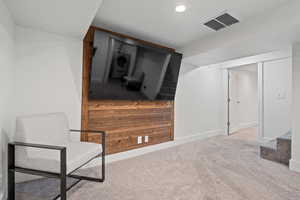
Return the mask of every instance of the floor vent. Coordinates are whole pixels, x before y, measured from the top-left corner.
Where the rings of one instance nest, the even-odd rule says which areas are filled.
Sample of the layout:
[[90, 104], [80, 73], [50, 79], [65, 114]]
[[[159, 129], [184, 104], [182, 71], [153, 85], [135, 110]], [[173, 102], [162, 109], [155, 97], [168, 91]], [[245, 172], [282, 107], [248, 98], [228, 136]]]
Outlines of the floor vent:
[[218, 31], [222, 29], [237, 23], [239, 22], [239, 20], [235, 18], [231, 15], [227, 13], [225, 13], [203, 24], [206, 26], [216, 31]]

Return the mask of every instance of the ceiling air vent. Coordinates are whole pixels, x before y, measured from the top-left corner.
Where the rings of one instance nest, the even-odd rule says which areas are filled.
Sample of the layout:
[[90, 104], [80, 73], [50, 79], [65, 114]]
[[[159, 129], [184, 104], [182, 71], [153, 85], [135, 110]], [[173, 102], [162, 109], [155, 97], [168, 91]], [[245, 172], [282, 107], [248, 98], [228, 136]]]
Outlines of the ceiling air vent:
[[230, 26], [234, 24], [239, 22], [239, 20], [238, 20], [229, 14], [227, 13], [224, 14], [216, 18], [216, 20], [217, 20], [222, 23], [226, 25], [226, 26]]
[[204, 25], [216, 31], [221, 30], [219, 29], [225, 28], [234, 24], [238, 23], [240, 21], [229, 14], [227, 13], [225, 13], [205, 23]]
[[217, 31], [223, 28], [225, 28], [225, 25], [221, 24], [223, 23], [220, 23], [217, 21], [213, 19], [213, 20], [210, 21], [205, 23], [204, 25], [205, 25], [214, 30]]

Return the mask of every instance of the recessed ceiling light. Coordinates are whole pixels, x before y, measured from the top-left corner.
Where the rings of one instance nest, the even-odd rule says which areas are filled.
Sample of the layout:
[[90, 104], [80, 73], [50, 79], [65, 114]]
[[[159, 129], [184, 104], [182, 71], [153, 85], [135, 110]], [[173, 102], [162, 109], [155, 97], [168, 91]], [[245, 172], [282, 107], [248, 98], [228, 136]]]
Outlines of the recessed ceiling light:
[[175, 12], [185, 12], [186, 8], [186, 6], [184, 5], [177, 5], [175, 10], [177, 11]]

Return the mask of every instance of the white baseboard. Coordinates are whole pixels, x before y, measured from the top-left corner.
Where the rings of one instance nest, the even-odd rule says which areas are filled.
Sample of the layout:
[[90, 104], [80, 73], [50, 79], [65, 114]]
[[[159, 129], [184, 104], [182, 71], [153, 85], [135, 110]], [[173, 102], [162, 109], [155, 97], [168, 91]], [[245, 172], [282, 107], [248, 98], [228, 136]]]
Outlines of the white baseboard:
[[295, 160], [291, 159], [289, 163], [289, 167], [291, 171], [299, 172], [300, 174], [300, 162]]
[[[160, 150], [170, 148], [179, 145], [191, 142], [198, 140], [202, 140], [211, 137], [219, 135], [224, 135], [224, 130], [211, 130], [213, 131], [209, 131], [188, 136], [184, 137], [180, 137], [176, 139], [173, 141], [155, 145], [150, 146], [128, 151], [107, 156], [106, 159], [106, 163], [110, 163], [118, 161], [135, 157]], [[101, 165], [101, 158], [99, 158], [86, 165], [84, 168], [89, 168]]]
[[253, 122], [242, 123], [235, 127], [233, 127], [230, 129], [230, 133], [233, 133], [239, 130], [249, 128], [256, 127], [258, 126], [258, 122], [255, 121]]
[[187, 136], [182, 137], [178, 137], [174, 142], [176, 143], [175, 145], [183, 144], [185, 143], [192, 142], [198, 140], [200, 140], [215, 136], [220, 135], [224, 135], [224, 130], [222, 129], [218, 129], [220, 130], [213, 130], [200, 133]]

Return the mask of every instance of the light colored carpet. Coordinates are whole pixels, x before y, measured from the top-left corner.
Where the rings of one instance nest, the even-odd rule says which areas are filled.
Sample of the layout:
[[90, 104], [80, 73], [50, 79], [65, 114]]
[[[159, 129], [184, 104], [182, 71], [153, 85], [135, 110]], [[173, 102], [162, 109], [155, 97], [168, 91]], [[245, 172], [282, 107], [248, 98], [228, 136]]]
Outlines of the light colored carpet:
[[257, 127], [250, 127], [252, 128], [241, 129], [236, 132], [235, 132], [232, 134], [230, 136], [231, 139], [236, 139], [245, 140], [250, 142], [253, 141], [253, 142], [257, 141], [258, 137], [257, 130], [258, 132], [257, 128], [258, 129]]
[[[259, 158], [258, 147], [254, 141], [250, 140], [243, 140], [243, 136], [235, 137], [218, 136], [204, 140], [186, 144], [134, 158], [113, 163], [107, 166], [107, 179], [104, 184], [100, 183], [82, 182], [80, 183], [68, 193], [68, 199], [73, 200], [154, 200], [300, 200], [300, 174], [289, 171], [286, 166], [278, 164], [265, 160]], [[42, 199], [47, 199], [46, 194], [52, 191], [51, 180], [46, 180], [17, 185], [18, 190], [17, 199], [35, 200]], [[40, 192], [35, 198], [29, 194], [35, 190]]]

